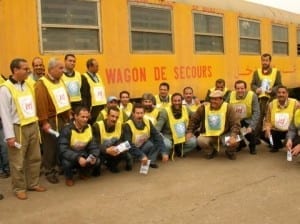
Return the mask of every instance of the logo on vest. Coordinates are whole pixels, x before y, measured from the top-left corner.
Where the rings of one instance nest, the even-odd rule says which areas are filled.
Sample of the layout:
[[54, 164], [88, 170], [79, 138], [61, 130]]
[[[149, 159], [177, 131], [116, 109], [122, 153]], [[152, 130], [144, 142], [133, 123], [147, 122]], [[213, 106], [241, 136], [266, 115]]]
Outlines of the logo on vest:
[[67, 89], [70, 96], [79, 96], [80, 94], [80, 90], [79, 83], [76, 81], [71, 81], [67, 83]]
[[174, 126], [175, 131], [178, 138], [184, 137], [185, 135], [186, 128], [184, 122], [180, 122], [182, 123], [176, 123]]
[[220, 115], [214, 114], [212, 115], [208, 115], [208, 125], [210, 130], [220, 130], [221, 128], [221, 119]]

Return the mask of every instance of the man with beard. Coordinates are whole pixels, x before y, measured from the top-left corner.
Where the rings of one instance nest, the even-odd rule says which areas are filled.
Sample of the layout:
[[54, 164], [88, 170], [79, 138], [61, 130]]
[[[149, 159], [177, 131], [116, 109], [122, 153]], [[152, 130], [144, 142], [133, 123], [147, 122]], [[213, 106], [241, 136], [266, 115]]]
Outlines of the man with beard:
[[78, 71], [75, 70], [76, 62], [76, 58], [74, 54], [66, 54], [64, 58], [65, 65], [64, 72], [62, 76], [62, 79], [66, 86], [67, 91], [69, 95], [72, 109], [74, 111], [76, 107], [81, 105], [82, 98], [81, 93], [82, 89], [81, 88], [82, 84], [82, 80], [81, 75]]
[[172, 149], [172, 159], [175, 151], [178, 156], [184, 156], [184, 154], [196, 148], [196, 139], [195, 137], [187, 139], [185, 138], [187, 123], [188, 125], [190, 114], [193, 113], [186, 108], [186, 107], [182, 105], [182, 101], [183, 97], [180, 93], [174, 93], [171, 98], [171, 105], [164, 108], [160, 112], [157, 123], [155, 126], [158, 131], [161, 132], [164, 138], [164, 142], [166, 146], [168, 155]]
[[[94, 131], [94, 136], [100, 148], [100, 155], [104, 163], [112, 173], [119, 173], [118, 165], [122, 160], [126, 160], [126, 165], [125, 170], [129, 171], [132, 170], [132, 158], [128, 151], [120, 152], [117, 147], [122, 141], [121, 139], [122, 133], [122, 122], [118, 122], [119, 115], [122, 111], [116, 106], [111, 106], [107, 108], [107, 117], [103, 120], [96, 122], [93, 127]], [[100, 172], [100, 166], [99, 169]]]
[[[245, 133], [245, 137], [249, 142], [249, 148], [252, 155], [256, 154], [255, 133], [255, 129], [259, 120], [260, 114], [258, 99], [255, 93], [251, 91], [247, 91], [247, 84], [244, 80], [239, 80], [235, 82], [235, 90], [230, 93], [229, 103], [233, 105], [234, 110], [237, 115], [241, 120], [241, 127], [246, 127]], [[246, 146], [245, 142], [246, 141], [242, 140], [238, 148], [239, 152], [242, 148], [242, 147]]]
[[155, 97], [150, 93], [146, 93], [142, 95], [142, 105], [144, 106], [145, 112], [144, 117], [148, 119], [150, 119], [154, 126], [155, 125], [156, 125], [159, 114], [159, 109], [155, 107]]
[[156, 162], [159, 151], [162, 155], [163, 161], [168, 161], [168, 156], [162, 137], [159, 133], [155, 128], [150, 120], [144, 118], [144, 109], [143, 105], [139, 104], [134, 104], [132, 114], [130, 119], [124, 124], [123, 131], [123, 137], [122, 139], [126, 140], [130, 143], [131, 147], [129, 151], [133, 157], [137, 158], [144, 165], [146, 165], [148, 160], [150, 160], [150, 168], [158, 168]]
[[[266, 53], [261, 56], [261, 62], [262, 68], [257, 69], [253, 74], [253, 75], [251, 83], [251, 90], [257, 94], [260, 107], [260, 119], [257, 126], [256, 131], [256, 137], [259, 138], [262, 130], [263, 120], [266, 114], [267, 104], [276, 94], [275, 94], [278, 86], [282, 84], [281, 79], [281, 75], [280, 71], [276, 68], [272, 68], [271, 65], [271, 60], [272, 58], [270, 54]], [[256, 142], [259, 143], [259, 140]]]
[[277, 86], [276, 99], [269, 103], [264, 123], [264, 132], [265, 140], [271, 144], [272, 148], [269, 152], [278, 152], [283, 146], [282, 140], [286, 138], [287, 131], [295, 113], [295, 111], [299, 104], [296, 100], [288, 97], [288, 91], [287, 87], [283, 86]]
[[213, 159], [216, 155], [220, 149], [220, 145], [223, 141], [225, 147], [225, 152], [227, 156], [230, 160], [236, 160], [236, 150], [238, 146], [238, 136], [240, 132], [240, 121], [235, 112], [233, 106], [223, 101], [223, 92], [219, 90], [216, 90], [210, 93], [210, 103], [205, 105], [201, 105], [197, 110], [192, 116], [190, 120], [188, 125], [186, 138], [189, 139], [193, 137], [193, 133], [200, 127], [200, 134], [198, 138], [197, 137], [198, 145], [204, 150], [207, 159]]

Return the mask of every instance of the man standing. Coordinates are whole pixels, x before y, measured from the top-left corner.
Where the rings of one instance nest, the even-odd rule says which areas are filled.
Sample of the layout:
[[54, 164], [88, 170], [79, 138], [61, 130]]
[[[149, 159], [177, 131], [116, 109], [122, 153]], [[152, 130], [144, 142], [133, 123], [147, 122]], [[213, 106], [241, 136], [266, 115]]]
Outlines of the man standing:
[[170, 105], [171, 98], [171, 94], [170, 96], [169, 91], [170, 87], [168, 83], [164, 82], [161, 82], [159, 86], [159, 94], [157, 95], [155, 95], [156, 105], [157, 108], [162, 108]]
[[89, 123], [92, 124], [95, 122], [99, 113], [104, 107], [106, 103], [106, 99], [105, 90], [104, 84], [100, 77], [98, 73], [98, 64], [96, 60], [92, 58], [88, 60], [86, 64], [87, 68], [87, 72], [83, 74], [82, 81], [82, 89], [83, 87], [82, 95], [82, 102], [84, 106], [90, 109], [91, 117]]
[[32, 69], [33, 69], [32, 73], [27, 79], [28, 83], [34, 88], [34, 86], [37, 81], [38, 80], [45, 75], [45, 69], [43, 61], [43, 59], [39, 57], [34, 57], [32, 61]]
[[151, 160], [150, 167], [154, 168], [158, 168], [158, 165], [156, 164], [157, 156], [159, 152], [162, 154], [163, 161], [168, 161], [168, 155], [166, 151], [164, 143], [162, 138], [158, 131], [155, 128], [150, 120], [144, 118], [144, 107], [140, 104], [134, 104], [131, 118], [125, 123], [123, 131], [123, 139], [129, 141], [131, 147], [129, 151], [133, 156], [140, 160], [142, 164], [147, 165], [147, 160]]
[[226, 87], [226, 84], [224, 79], [217, 79], [215, 83], [215, 87], [212, 88], [207, 91], [207, 94], [205, 100], [207, 102], [211, 101], [210, 100], [210, 95], [213, 91], [218, 90], [222, 91], [223, 93], [223, 98], [225, 102], [228, 102], [230, 94], [230, 90]]
[[186, 133], [186, 128], [189, 121], [189, 117], [192, 112], [188, 110], [185, 106], [182, 105], [182, 95], [179, 93], [174, 93], [171, 98], [171, 106], [168, 106], [161, 110], [159, 115], [158, 120], [155, 126], [158, 131], [162, 133], [165, 145], [166, 145], [168, 155], [172, 151], [172, 158], [174, 155], [174, 151], [179, 156], [184, 156], [184, 154], [196, 148], [197, 145], [195, 137], [191, 138], [187, 140], [185, 137]]
[[122, 134], [122, 122], [118, 122], [119, 115], [122, 111], [116, 106], [110, 106], [107, 110], [107, 118], [99, 121], [94, 124], [94, 136], [96, 141], [97, 141], [100, 148], [100, 155], [103, 159], [103, 163], [107, 166], [110, 171], [114, 173], [119, 173], [118, 165], [121, 160], [126, 160], [126, 165], [125, 169], [128, 171], [132, 170], [132, 158], [129, 152], [126, 151], [122, 152], [119, 151], [116, 146], [122, 142], [121, 138]]
[[260, 107], [260, 119], [257, 126], [256, 133], [256, 137], [259, 138], [262, 130], [263, 120], [266, 114], [267, 107], [267, 103], [276, 95], [277, 87], [282, 84], [280, 71], [276, 68], [272, 68], [271, 65], [271, 60], [272, 58], [270, 54], [266, 53], [261, 56], [261, 62], [262, 68], [257, 69], [253, 74], [252, 80], [251, 83], [251, 90], [257, 94]]
[[[247, 86], [246, 82], [242, 80], [235, 81], [235, 90], [231, 92], [229, 102], [233, 107], [236, 114], [241, 121], [241, 127], [245, 127], [246, 129], [244, 134], [249, 143], [250, 154], [256, 154], [255, 134], [255, 130], [258, 123], [260, 117], [260, 113], [257, 95], [251, 91], [247, 91]], [[238, 151], [245, 146], [245, 142], [242, 140], [238, 148]]]
[[[96, 121], [100, 121], [106, 119], [108, 115], [108, 109], [111, 107], [118, 107], [118, 101], [117, 97], [113, 96], [109, 96], [107, 99], [107, 103], [105, 107], [100, 111], [98, 116], [97, 117]], [[121, 124], [124, 123], [128, 120], [128, 117], [125, 111], [121, 110], [120, 111], [118, 120]]]
[[211, 159], [215, 157], [220, 148], [220, 144], [223, 143], [225, 146], [225, 152], [227, 156], [230, 160], [236, 160], [236, 150], [238, 146], [238, 136], [240, 132], [240, 121], [235, 112], [233, 106], [223, 101], [223, 92], [219, 90], [216, 90], [210, 93], [210, 103], [205, 105], [201, 105], [197, 110], [192, 116], [189, 122], [187, 130], [187, 134], [186, 138], [188, 139], [192, 137], [194, 132], [200, 127], [200, 135], [197, 139], [198, 141], [198, 145], [203, 149], [206, 154], [206, 159]]
[[47, 189], [39, 185], [39, 180], [41, 156], [40, 152], [39, 137], [38, 119], [36, 115], [36, 107], [34, 99], [34, 94], [28, 83], [25, 81], [28, 76], [30, 69], [26, 60], [18, 58], [11, 61], [10, 67], [12, 74], [6, 82], [0, 87], [0, 111], [4, 130], [4, 134], [8, 147], [9, 161], [11, 169], [12, 185], [13, 190], [17, 198], [23, 200], [27, 199], [27, 195], [26, 190], [31, 190], [39, 192], [47, 191], [45, 190]]
[[133, 105], [132, 104], [130, 101], [130, 93], [128, 91], [124, 90], [119, 93], [120, 102], [119, 104], [119, 108], [126, 113], [127, 117], [130, 117], [132, 110]]
[[[7, 145], [5, 141], [0, 141], [0, 178], [8, 178], [10, 175], [9, 165], [8, 158], [8, 152]], [[4, 139], [4, 135], [2, 123], [1, 119], [1, 115], [0, 118], [0, 139]], [[1, 75], [0, 78], [0, 86], [7, 80]]]
[[80, 179], [86, 179], [95, 166], [100, 164], [99, 153], [99, 149], [97, 144], [93, 136], [92, 130], [91, 126], [87, 123], [89, 118], [89, 110], [86, 108], [81, 106], [77, 106], [74, 112], [74, 119], [67, 125], [63, 128], [60, 134], [58, 142], [59, 146], [60, 156], [61, 161], [64, 171], [66, 180], [65, 181], [67, 186], [74, 186], [73, 173], [73, 168], [78, 168]]
[[185, 87], [183, 90], [183, 98], [182, 105], [185, 105], [190, 111], [194, 112], [196, 111], [200, 104], [200, 102], [198, 98], [194, 96], [193, 92], [193, 88], [191, 87]]
[[74, 111], [76, 107], [81, 105], [82, 98], [81, 95], [81, 85], [82, 83], [81, 78], [81, 74], [77, 71], [75, 69], [76, 62], [76, 58], [74, 54], [66, 54], [64, 60], [65, 64], [64, 73], [62, 77], [62, 79], [66, 86], [67, 91], [69, 95], [72, 109]]
[[152, 122], [154, 126], [156, 125], [159, 114], [159, 109], [155, 107], [155, 97], [150, 93], [146, 93], [142, 95], [142, 105], [144, 106], [145, 112], [144, 117], [148, 119]]
[[65, 124], [69, 122], [70, 112], [70, 104], [68, 95], [64, 84], [61, 78], [63, 73], [64, 65], [62, 61], [55, 58], [51, 58], [48, 63], [48, 73], [37, 82], [35, 88], [35, 93], [37, 105], [37, 113], [39, 120], [41, 128], [41, 133], [43, 148], [43, 165], [45, 169], [46, 179], [51, 183], [58, 183], [59, 181], [57, 177], [58, 171], [57, 172], [58, 158], [58, 147], [57, 136], [52, 132], [55, 131], [59, 132]]
[[272, 148], [269, 152], [278, 152], [283, 146], [282, 140], [285, 140], [289, 125], [290, 125], [296, 110], [298, 104], [297, 100], [288, 97], [288, 91], [287, 87], [283, 86], [278, 86], [277, 88], [276, 99], [275, 99], [269, 103], [264, 123], [264, 134], [267, 141], [271, 144]]

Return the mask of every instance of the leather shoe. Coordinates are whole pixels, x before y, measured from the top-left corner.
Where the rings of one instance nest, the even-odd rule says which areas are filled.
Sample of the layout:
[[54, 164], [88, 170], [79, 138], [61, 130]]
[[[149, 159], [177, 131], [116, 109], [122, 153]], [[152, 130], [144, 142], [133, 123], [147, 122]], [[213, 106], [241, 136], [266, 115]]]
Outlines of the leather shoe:
[[130, 164], [126, 164], [125, 169], [127, 171], [131, 171], [132, 169], [132, 165]]
[[1, 193], [0, 195], [0, 199], [1, 201], [4, 197]]
[[26, 200], [27, 199], [27, 195], [26, 192], [22, 191], [18, 192], [16, 192], [16, 197], [21, 200]]
[[1, 172], [0, 175], [1, 180], [2, 179], [10, 177], [9, 176], [9, 174], [5, 172]]
[[70, 187], [74, 185], [74, 181], [71, 179], [66, 179], [65, 182], [66, 185]]
[[206, 155], [206, 159], [211, 160], [209, 159], [213, 159], [217, 154], [217, 152], [215, 149], [213, 152]]
[[228, 159], [232, 160], [236, 160], [236, 154], [233, 152], [231, 152], [225, 151], [226, 155], [227, 155]]
[[48, 190], [44, 187], [40, 185], [38, 185], [34, 187], [28, 190], [31, 190], [29, 191], [43, 192], [47, 191]]
[[250, 148], [250, 154], [255, 155], [256, 153], [256, 149], [254, 148]]
[[156, 164], [154, 163], [149, 165], [151, 166], [149, 167], [153, 168], [157, 168], [160, 167]]
[[55, 184], [59, 182], [58, 178], [53, 174], [51, 175], [47, 175], [46, 178], [50, 183]]

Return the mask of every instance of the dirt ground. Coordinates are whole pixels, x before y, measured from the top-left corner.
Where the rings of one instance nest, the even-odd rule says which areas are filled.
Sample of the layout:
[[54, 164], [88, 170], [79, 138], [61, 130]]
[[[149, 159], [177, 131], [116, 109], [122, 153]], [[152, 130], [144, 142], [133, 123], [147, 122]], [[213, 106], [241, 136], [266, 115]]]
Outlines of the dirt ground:
[[71, 187], [65, 186], [63, 176], [60, 176], [61, 183], [55, 185], [49, 184], [43, 176], [40, 182], [48, 188], [46, 193], [28, 192], [29, 200], [21, 201], [15, 198], [10, 189], [10, 179], [0, 179], [0, 187], [6, 198], [0, 202], [0, 224], [6, 224], [21, 223], [26, 224], [45, 223], [57, 223], [88, 224], [101, 223], [105, 224], [118, 223], [151, 223], [168, 224], [172, 223], [231, 224], [267, 224], [300, 223], [300, 165], [299, 161], [286, 162], [286, 152], [270, 153], [266, 145], [259, 145], [258, 154], [253, 156], [245, 149], [239, 153], [236, 161], [229, 161], [222, 151], [214, 160], [207, 160], [203, 157], [202, 152], [193, 152], [185, 158], [178, 158], [173, 162], [165, 164], [159, 163], [159, 169], [151, 169], [147, 176], [139, 174], [139, 164], [135, 164], [133, 171], [129, 172], [123, 171], [118, 174], [113, 174], [105, 169], [99, 178], [91, 178], [85, 181], [76, 179], [75, 185]]

